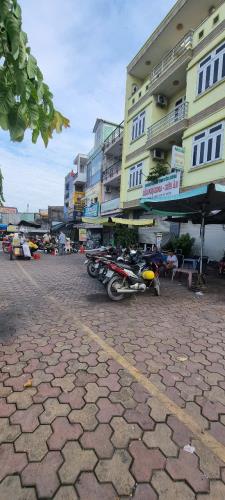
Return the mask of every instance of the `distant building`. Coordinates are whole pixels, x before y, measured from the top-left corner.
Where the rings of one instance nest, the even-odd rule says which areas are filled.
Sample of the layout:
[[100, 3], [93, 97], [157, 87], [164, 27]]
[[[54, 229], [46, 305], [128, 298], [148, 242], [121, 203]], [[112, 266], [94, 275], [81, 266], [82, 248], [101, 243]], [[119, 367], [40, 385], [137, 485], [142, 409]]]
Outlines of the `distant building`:
[[52, 225], [53, 221], [54, 223], [59, 222], [63, 222], [64, 220], [64, 206], [48, 206], [48, 220], [50, 225]]
[[65, 178], [64, 197], [64, 217], [65, 221], [73, 220], [74, 202], [74, 180], [75, 174], [73, 170], [67, 174]]
[[75, 172], [74, 182], [73, 205], [74, 210], [73, 214], [73, 218], [74, 222], [81, 222], [81, 219], [84, 206], [85, 191], [87, 179], [87, 166], [88, 156], [84, 154], [78, 154], [73, 162], [76, 167]]

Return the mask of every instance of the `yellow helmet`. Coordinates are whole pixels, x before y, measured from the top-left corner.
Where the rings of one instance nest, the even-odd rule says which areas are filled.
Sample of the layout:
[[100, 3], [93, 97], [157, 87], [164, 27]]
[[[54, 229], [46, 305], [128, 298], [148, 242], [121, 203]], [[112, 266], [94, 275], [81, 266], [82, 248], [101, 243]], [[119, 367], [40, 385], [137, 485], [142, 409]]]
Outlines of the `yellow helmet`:
[[143, 272], [142, 275], [143, 279], [148, 280], [153, 280], [155, 276], [154, 272], [150, 270], [147, 270]]

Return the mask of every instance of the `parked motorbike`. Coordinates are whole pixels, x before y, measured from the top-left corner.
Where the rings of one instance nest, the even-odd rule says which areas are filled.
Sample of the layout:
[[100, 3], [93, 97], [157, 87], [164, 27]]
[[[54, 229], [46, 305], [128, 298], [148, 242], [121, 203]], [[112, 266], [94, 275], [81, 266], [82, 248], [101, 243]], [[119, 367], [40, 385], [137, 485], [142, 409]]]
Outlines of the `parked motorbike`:
[[115, 256], [114, 249], [110, 248], [108, 249], [104, 247], [102, 247], [97, 251], [91, 252], [87, 252], [86, 254], [86, 258], [85, 263], [87, 266], [87, 271], [89, 275], [93, 278], [94, 278], [98, 277], [99, 271], [101, 264], [101, 259], [103, 258], [110, 259], [115, 258]]
[[157, 265], [153, 263], [146, 263], [146, 261], [142, 266], [140, 265], [138, 270], [128, 266], [118, 263], [108, 262], [108, 271], [106, 275], [106, 280], [104, 284], [106, 285], [106, 290], [109, 298], [114, 301], [119, 301], [124, 299], [126, 295], [130, 295], [136, 293], [143, 293], [151, 287], [153, 288], [156, 296], [160, 296], [160, 286], [159, 273]]

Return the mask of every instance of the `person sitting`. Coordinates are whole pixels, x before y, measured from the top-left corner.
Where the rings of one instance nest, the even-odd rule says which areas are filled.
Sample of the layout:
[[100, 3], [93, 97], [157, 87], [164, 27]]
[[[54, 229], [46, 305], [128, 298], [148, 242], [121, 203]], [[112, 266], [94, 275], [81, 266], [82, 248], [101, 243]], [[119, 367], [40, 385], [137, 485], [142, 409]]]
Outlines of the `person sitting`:
[[38, 245], [35, 243], [34, 239], [30, 239], [28, 240], [28, 244], [30, 251], [32, 257], [34, 253], [38, 250]]
[[166, 269], [167, 271], [171, 270], [178, 269], [178, 260], [176, 255], [173, 250], [169, 251], [168, 256], [166, 262]]

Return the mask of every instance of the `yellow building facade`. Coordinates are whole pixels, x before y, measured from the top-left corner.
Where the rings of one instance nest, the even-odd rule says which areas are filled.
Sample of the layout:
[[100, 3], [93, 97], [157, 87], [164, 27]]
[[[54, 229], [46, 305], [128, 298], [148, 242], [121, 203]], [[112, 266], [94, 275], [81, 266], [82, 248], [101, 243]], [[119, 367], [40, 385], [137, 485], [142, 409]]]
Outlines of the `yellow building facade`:
[[[140, 199], [146, 186], [148, 176], [156, 165], [165, 165], [168, 169], [168, 174], [181, 168], [180, 183], [180, 191], [211, 182], [225, 183], [225, 55], [225, 2], [220, 0], [202, 0], [178, 0], [175, 5], [128, 66], [127, 73], [121, 185], [121, 206], [132, 218], [135, 213], [141, 214]], [[181, 162], [177, 166], [176, 151], [180, 153]]]

